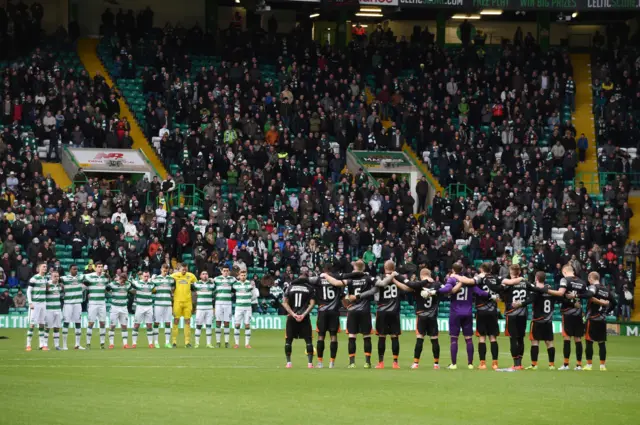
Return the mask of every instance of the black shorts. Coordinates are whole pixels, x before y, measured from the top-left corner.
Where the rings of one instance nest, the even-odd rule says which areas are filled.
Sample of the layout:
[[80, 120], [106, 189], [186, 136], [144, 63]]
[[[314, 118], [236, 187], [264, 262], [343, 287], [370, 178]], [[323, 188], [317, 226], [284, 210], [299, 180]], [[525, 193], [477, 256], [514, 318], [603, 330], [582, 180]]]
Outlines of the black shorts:
[[348, 334], [357, 334], [370, 335], [372, 331], [372, 324], [371, 315], [369, 311], [349, 311], [347, 315], [347, 330]]
[[438, 321], [437, 317], [416, 316], [416, 335], [423, 336], [435, 337], [439, 336]]
[[532, 341], [554, 341], [553, 327], [553, 323], [551, 321], [547, 322], [540, 322], [532, 321], [530, 328], [529, 339]]
[[331, 334], [335, 334], [340, 332], [340, 313], [337, 311], [323, 311], [318, 313], [316, 330], [318, 333], [324, 335], [327, 331]]
[[498, 323], [498, 318], [497, 314], [476, 314], [476, 336], [496, 336], [500, 335]]
[[285, 339], [312, 339], [312, 333], [311, 322], [308, 315], [300, 322], [296, 321], [294, 318], [290, 317], [287, 318], [285, 335]]
[[400, 316], [399, 312], [391, 312], [379, 311], [376, 315], [376, 333], [381, 336], [390, 335], [401, 335]]
[[607, 337], [607, 325], [605, 320], [596, 321], [594, 320], [588, 320], [586, 326], [586, 341], [602, 342], [606, 341]]
[[505, 332], [505, 336], [514, 337], [518, 338], [525, 337], [526, 333], [526, 326], [527, 316], [505, 316], [506, 320]]
[[562, 315], [563, 336], [576, 337], [583, 337], [585, 332], [585, 328], [582, 316], [580, 315], [576, 316], [570, 315]]

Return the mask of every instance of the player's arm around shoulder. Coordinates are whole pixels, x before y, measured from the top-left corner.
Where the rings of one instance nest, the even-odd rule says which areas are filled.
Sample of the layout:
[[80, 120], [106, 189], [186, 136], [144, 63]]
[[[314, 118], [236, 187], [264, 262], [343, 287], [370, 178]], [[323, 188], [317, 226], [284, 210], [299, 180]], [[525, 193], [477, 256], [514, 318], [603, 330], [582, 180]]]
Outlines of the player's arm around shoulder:
[[334, 278], [334, 277], [327, 273], [323, 273], [319, 276], [323, 278], [324, 278], [333, 286], [339, 287], [343, 287], [347, 286], [347, 281]]
[[476, 280], [462, 275], [455, 274], [451, 274], [450, 277], [456, 279], [456, 281], [463, 284], [464, 285], [474, 285], [476, 284]]

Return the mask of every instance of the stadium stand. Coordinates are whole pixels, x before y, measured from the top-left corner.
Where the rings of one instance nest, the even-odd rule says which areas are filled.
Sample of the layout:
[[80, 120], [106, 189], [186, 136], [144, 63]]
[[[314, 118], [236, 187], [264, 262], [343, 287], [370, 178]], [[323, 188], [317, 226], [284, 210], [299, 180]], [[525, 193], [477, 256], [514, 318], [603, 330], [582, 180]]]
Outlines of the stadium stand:
[[[561, 264], [571, 263], [581, 276], [598, 270], [608, 284], [635, 289], [635, 257], [625, 247], [629, 231], [628, 195], [635, 181], [624, 173], [635, 158], [635, 147], [602, 143], [625, 123], [613, 102], [614, 97], [637, 97], [608, 90], [611, 75], [593, 76], [604, 81], [593, 97], [608, 99], [594, 108], [605, 124], [598, 126], [600, 167], [609, 173], [595, 194], [580, 185], [575, 172], [579, 157], [572, 112], [576, 87], [570, 55], [561, 49], [542, 50], [533, 40], [488, 47], [481, 38], [467, 46], [438, 47], [428, 35], [400, 41], [380, 30], [353, 39], [346, 55], [314, 42], [297, 28], [290, 34], [268, 37], [262, 48], [231, 27], [225, 37], [222, 52], [209, 47], [207, 36], [198, 27], [154, 29], [148, 21], [106, 20], [97, 52], [116, 86], [110, 88], [101, 76], [90, 78], [73, 53], [63, 51], [41, 59], [36, 50], [34, 78], [46, 94], [43, 107], [5, 124], [3, 161], [18, 174], [6, 177], [1, 198], [3, 247], [0, 263], [7, 277], [16, 275], [10, 294], [16, 294], [31, 266], [42, 259], [65, 271], [72, 262], [87, 270], [96, 260], [106, 263], [110, 272], [130, 272], [183, 261], [193, 271], [206, 269], [214, 277], [221, 263], [247, 269], [251, 277], [263, 283], [259, 310], [274, 314], [279, 304], [270, 302], [304, 265], [317, 272], [323, 263], [332, 262], [339, 273], [351, 271], [351, 260], [362, 257], [373, 274], [390, 258], [409, 271], [427, 265], [441, 281], [456, 260], [473, 269], [485, 261], [495, 261], [495, 272], [506, 277], [510, 263], [523, 265], [529, 276], [539, 270], [547, 271], [549, 285], [558, 284]], [[31, 168], [33, 148], [41, 155], [56, 151], [39, 130], [51, 110], [60, 145], [130, 148], [127, 122], [119, 117], [118, 96], [122, 97], [169, 172], [168, 178], [127, 182], [122, 176], [114, 181], [90, 179], [76, 182], [68, 193]], [[404, 214], [415, 203], [406, 181], [396, 176], [386, 181], [373, 181], [362, 171], [353, 174], [344, 166], [347, 148], [408, 151], [422, 159], [443, 190], [423, 214]], [[2, 95], [26, 104], [41, 93], [31, 85], [23, 102], [12, 87]], [[4, 62], [6, 77], [30, 75], [28, 65], [12, 68]], [[404, 313], [412, 312], [410, 296], [401, 306]], [[439, 314], [449, 315], [446, 303]]]

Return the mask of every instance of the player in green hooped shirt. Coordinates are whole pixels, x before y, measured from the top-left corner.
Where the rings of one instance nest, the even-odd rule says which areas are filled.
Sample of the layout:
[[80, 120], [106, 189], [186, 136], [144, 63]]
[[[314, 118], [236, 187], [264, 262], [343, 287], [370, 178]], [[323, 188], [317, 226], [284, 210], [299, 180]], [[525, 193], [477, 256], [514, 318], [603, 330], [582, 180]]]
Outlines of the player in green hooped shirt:
[[250, 348], [251, 329], [250, 325], [252, 313], [252, 299], [255, 286], [252, 282], [247, 280], [247, 270], [240, 270], [239, 272], [238, 279], [231, 285], [236, 296], [235, 316], [234, 325], [235, 327], [234, 332], [235, 348], [239, 348], [240, 332], [241, 325], [244, 325], [245, 331], [245, 348]]

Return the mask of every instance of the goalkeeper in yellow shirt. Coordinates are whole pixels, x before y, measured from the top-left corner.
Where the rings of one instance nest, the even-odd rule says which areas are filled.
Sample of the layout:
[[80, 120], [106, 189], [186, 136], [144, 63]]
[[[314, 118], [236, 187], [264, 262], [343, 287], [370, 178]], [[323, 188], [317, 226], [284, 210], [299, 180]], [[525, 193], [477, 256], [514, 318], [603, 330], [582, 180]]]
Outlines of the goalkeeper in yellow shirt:
[[171, 276], [175, 281], [175, 287], [173, 309], [174, 320], [171, 334], [172, 346], [175, 348], [177, 344], [177, 339], [179, 331], [178, 327], [180, 318], [184, 317], [184, 330], [185, 344], [186, 348], [191, 348], [190, 339], [191, 333], [192, 300], [191, 285], [197, 281], [196, 276], [188, 271], [186, 266], [182, 264], [178, 264], [176, 268], [178, 271], [173, 273]]

